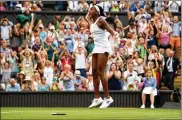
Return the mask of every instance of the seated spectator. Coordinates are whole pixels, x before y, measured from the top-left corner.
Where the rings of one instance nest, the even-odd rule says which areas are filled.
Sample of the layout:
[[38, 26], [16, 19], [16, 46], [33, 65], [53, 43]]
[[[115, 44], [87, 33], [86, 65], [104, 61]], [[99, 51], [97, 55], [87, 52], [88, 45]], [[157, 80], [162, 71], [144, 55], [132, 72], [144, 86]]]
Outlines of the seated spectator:
[[24, 80], [23, 81], [21, 88], [22, 91], [33, 91], [34, 87], [33, 89], [32, 80], [32, 78], [30, 76], [26, 76]]
[[71, 68], [69, 64], [65, 64], [64, 67], [64, 71], [62, 71], [60, 78], [61, 81], [63, 81], [63, 91], [73, 91], [76, 89], [74, 87], [73, 74], [70, 70]]
[[17, 82], [16, 84], [16, 80], [13, 78], [11, 78], [8, 85], [7, 84], [6, 91], [11, 92], [21, 91], [20, 86]]
[[88, 82], [87, 84], [86, 79], [84, 79], [80, 82], [82, 83], [78, 86], [78, 91], [88, 91], [89, 89]]
[[33, 77], [32, 85], [33, 87], [33, 91], [38, 91], [38, 85], [40, 84], [41, 80], [40, 74], [39, 73], [35, 73]]
[[21, 84], [22, 85], [25, 78], [25, 72], [22, 71], [18, 73], [17, 76], [17, 82], [20, 86], [21, 88]]
[[137, 80], [138, 74], [137, 76], [137, 72], [134, 71], [133, 67], [133, 63], [129, 63], [128, 66], [127, 72], [126, 70], [124, 73], [124, 83], [123, 90], [130, 90], [130, 89], [134, 90], [132, 89], [136, 90], [137, 88], [137, 84], [140, 82]]
[[75, 89], [77, 90], [79, 86], [80, 84], [81, 86], [81, 82], [84, 78], [83, 76], [82, 78], [80, 71], [78, 70], [76, 70], [74, 74], [73, 80]]
[[50, 90], [53, 91], [59, 91], [60, 89], [59, 90], [58, 78], [56, 74], [55, 74], [53, 78], [53, 82], [51, 86], [50, 85]]
[[108, 70], [106, 74], [108, 81], [108, 89], [111, 90], [121, 90], [121, 81], [120, 83], [121, 77], [121, 73], [118, 69], [117, 71], [116, 64], [117, 63], [112, 63], [110, 67], [110, 68], [109, 72]]
[[154, 108], [155, 95], [156, 96], [157, 95], [157, 91], [156, 87], [157, 85], [156, 80], [152, 75], [152, 70], [148, 70], [147, 73], [147, 77], [143, 79], [144, 84], [144, 88], [142, 92], [142, 104], [141, 108], [145, 108], [146, 96], [146, 94], [150, 94], [150, 96], [151, 106], [149, 107]]
[[41, 80], [41, 82], [38, 86], [38, 91], [50, 91], [50, 85], [48, 84], [46, 84], [46, 78], [44, 76]]

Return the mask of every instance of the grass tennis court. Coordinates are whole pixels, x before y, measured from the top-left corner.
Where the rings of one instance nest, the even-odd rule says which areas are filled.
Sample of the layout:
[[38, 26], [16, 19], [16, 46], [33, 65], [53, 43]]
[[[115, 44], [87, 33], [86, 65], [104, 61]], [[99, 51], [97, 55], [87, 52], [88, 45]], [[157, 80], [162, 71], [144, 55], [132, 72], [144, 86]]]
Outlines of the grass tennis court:
[[[8, 120], [6, 119], [13, 120], [19, 119], [26, 120], [32, 119], [47, 120], [51, 119], [60, 120], [114, 120], [141, 120], [180, 120], [181, 114], [180, 116], [181, 111], [178, 109], [153, 109], [147, 108], [149, 109], [131, 108], [109, 108], [101, 110], [102, 109], [96, 108], [91, 109], [85, 108], [1, 108], [1, 119], [4, 120]], [[52, 113], [66, 113], [66, 115], [52, 115]]]

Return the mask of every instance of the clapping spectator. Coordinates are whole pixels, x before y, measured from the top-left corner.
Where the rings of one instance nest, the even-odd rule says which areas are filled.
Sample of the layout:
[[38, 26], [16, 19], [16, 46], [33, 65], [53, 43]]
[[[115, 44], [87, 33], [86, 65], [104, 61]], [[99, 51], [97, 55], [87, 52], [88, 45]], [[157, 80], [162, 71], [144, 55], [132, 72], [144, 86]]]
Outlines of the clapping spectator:
[[70, 71], [71, 67], [69, 64], [65, 64], [64, 67], [64, 71], [62, 71], [60, 78], [61, 81], [62, 79], [63, 83], [63, 91], [74, 91], [75, 90], [73, 78], [73, 73]]
[[86, 64], [85, 66], [86, 60], [87, 52], [85, 48], [81, 46], [83, 45], [79, 44], [78, 43], [77, 49], [74, 51], [73, 56], [74, 60], [75, 58], [75, 69], [80, 71], [81, 72], [81, 76], [86, 77]]
[[88, 91], [89, 89], [88, 83], [87, 83], [86, 79], [84, 79], [81, 81], [81, 85], [78, 86], [78, 91]]
[[124, 83], [123, 90], [136, 90], [137, 88], [137, 84], [140, 82], [137, 80], [138, 74], [137, 76], [137, 72], [134, 71], [133, 67], [133, 63], [129, 63], [128, 66], [127, 72], [126, 70], [124, 73]]
[[117, 69], [116, 63], [112, 63], [109, 72], [108, 70], [106, 74], [108, 81], [108, 89], [111, 90], [120, 90], [121, 88], [121, 81], [120, 83], [121, 77], [121, 72], [118, 70]]
[[2, 67], [2, 76], [1, 83], [4, 83], [5, 85], [6, 87], [11, 77], [11, 72], [12, 70], [10, 64], [7, 62], [6, 61]]
[[38, 86], [38, 91], [50, 91], [50, 85], [48, 84], [46, 84], [46, 78], [44, 76], [41, 80], [41, 82]]

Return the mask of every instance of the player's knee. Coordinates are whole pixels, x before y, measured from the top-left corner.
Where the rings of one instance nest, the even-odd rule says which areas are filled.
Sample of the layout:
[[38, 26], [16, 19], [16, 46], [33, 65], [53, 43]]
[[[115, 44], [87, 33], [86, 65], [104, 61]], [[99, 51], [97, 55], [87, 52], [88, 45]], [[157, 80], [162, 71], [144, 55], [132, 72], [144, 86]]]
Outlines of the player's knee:
[[99, 77], [104, 76], [104, 72], [100, 70], [98, 70], [97, 74], [99, 75], [97, 76], [101, 76]]
[[97, 71], [96, 69], [93, 69], [92, 72], [93, 77], [97, 77], [98, 76]]

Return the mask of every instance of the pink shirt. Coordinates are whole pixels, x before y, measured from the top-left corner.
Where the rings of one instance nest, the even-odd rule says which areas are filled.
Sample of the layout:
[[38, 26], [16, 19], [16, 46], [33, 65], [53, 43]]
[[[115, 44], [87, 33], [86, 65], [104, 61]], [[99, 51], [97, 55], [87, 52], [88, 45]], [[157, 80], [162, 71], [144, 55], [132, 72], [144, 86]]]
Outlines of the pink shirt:
[[5, 7], [4, 6], [0, 6], [0, 11], [6, 11]]
[[168, 45], [169, 43], [169, 39], [170, 41], [169, 37], [169, 33], [161, 33], [160, 38], [161, 38], [159, 42], [160, 42], [160, 44], [164, 45]]

